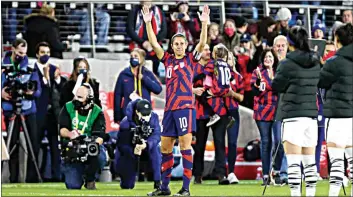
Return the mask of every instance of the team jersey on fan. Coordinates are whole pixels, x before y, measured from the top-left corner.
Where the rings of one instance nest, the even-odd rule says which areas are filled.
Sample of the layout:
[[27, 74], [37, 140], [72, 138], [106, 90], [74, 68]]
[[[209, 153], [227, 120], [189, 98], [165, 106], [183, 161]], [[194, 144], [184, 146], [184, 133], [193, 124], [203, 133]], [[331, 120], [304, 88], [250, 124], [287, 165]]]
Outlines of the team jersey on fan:
[[225, 105], [223, 96], [229, 92], [230, 84], [230, 79], [231, 77], [229, 65], [226, 62], [222, 61], [217, 61], [217, 76], [215, 73], [215, 65], [216, 61], [212, 60], [211, 59], [205, 67], [205, 73], [206, 77], [207, 75], [212, 77], [212, 83], [211, 87], [204, 87], [210, 89], [214, 96], [208, 99], [207, 100], [208, 104], [212, 107], [214, 113], [215, 113], [221, 116], [227, 114], [227, 110]]
[[[237, 72], [231, 71], [232, 79], [233, 79], [230, 83], [231, 89], [235, 92], [244, 95], [244, 84], [243, 77]], [[239, 104], [237, 100], [234, 98], [230, 97], [226, 97], [225, 101], [227, 106], [228, 110], [231, 110], [238, 109]]]
[[[196, 88], [200, 87], [204, 87], [203, 82], [203, 81], [205, 77], [204, 70], [205, 66], [204, 66], [199, 63], [197, 63], [194, 70], [194, 74], [193, 87]], [[205, 108], [201, 101], [201, 97], [199, 96], [195, 96], [196, 98], [195, 106], [196, 110], [196, 119], [205, 119], [209, 118], [210, 112], [206, 106]]]
[[[226, 62], [222, 60], [218, 60], [216, 61], [212, 60], [206, 65], [205, 70], [205, 75], [212, 77], [213, 86], [209, 87], [213, 94], [213, 95], [218, 96], [222, 96], [228, 93], [229, 92], [231, 75], [231, 69], [227, 62]], [[216, 64], [218, 65], [216, 67], [215, 63]], [[216, 83], [213, 82], [217, 81], [216, 82]]]
[[[260, 68], [261, 76], [263, 80], [260, 85], [261, 89], [257, 95], [255, 95], [254, 100], [254, 113], [253, 117], [255, 120], [270, 121], [274, 120], [275, 110], [276, 112], [277, 100], [278, 98], [276, 94], [272, 91], [272, 81], [269, 77], [269, 76], [268, 72], [266, 68], [261, 66]], [[252, 87], [256, 82], [257, 78], [256, 69], [255, 69], [252, 74], [251, 83]], [[255, 87], [257, 90], [260, 90]]]
[[200, 53], [194, 50], [194, 53], [187, 53], [184, 57], [180, 59], [176, 59], [174, 55], [165, 52], [163, 57], [161, 61], [163, 62], [166, 68], [166, 100], [165, 111], [170, 111], [182, 109], [193, 108], [193, 95], [192, 91], [193, 83], [192, 83], [194, 75], [194, 68], [197, 62], [200, 58]]

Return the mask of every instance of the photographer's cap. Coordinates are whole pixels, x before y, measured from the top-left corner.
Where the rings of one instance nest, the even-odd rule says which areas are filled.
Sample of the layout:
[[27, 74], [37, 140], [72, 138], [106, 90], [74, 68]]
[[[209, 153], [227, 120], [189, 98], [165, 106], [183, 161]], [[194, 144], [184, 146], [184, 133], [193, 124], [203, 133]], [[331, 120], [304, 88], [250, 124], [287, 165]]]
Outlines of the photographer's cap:
[[136, 105], [136, 111], [140, 113], [141, 113], [142, 116], [146, 116], [150, 115], [152, 111], [152, 107], [150, 102], [149, 101], [145, 99], [142, 99], [138, 101]]

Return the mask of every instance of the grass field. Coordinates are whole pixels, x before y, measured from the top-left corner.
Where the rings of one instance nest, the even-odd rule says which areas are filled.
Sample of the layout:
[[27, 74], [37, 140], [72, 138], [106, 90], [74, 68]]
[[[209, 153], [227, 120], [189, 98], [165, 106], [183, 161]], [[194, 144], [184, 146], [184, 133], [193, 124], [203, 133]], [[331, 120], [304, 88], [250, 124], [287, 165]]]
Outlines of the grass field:
[[[31, 184], [2, 184], [2, 196], [146, 196], [147, 193], [151, 191], [153, 184], [152, 182], [139, 182], [133, 190], [121, 190], [118, 182], [113, 182], [111, 183], [96, 183], [97, 190], [88, 190], [84, 189], [80, 190], [66, 190], [64, 183], [53, 183]], [[196, 196], [262, 196], [263, 187], [261, 187], [261, 182], [257, 181], [242, 181], [237, 185], [230, 185], [222, 186], [218, 185], [216, 181], [204, 181], [202, 185], [195, 185], [191, 184], [191, 195]], [[290, 194], [288, 186], [278, 187], [271, 186], [266, 189], [265, 196], [289, 196]], [[328, 181], [319, 181], [317, 188], [316, 196], [327, 196], [328, 194], [329, 185]], [[181, 187], [183, 181], [173, 181], [170, 183], [172, 194], [176, 193]], [[346, 188], [347, 196], [349, 196], [351, 187]], [[344, 196], [343, 189], [340, 196]], [[305, 193], [305, 188], [303, 188], [303, 192]]]

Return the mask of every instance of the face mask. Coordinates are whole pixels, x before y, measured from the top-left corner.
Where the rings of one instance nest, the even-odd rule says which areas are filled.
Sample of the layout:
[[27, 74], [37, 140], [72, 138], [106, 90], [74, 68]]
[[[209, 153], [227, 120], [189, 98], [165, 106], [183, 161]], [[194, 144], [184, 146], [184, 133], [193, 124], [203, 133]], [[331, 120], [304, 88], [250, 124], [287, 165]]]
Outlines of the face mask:
[[235, 30], [232, 28], [227, 27], [227, 28], [224, 29], [225, 34], [229, 36], [230, 37], [234, 35]]
[[135, 67], [139, 65], [139, 60], [136, 58], [132, 58], [131, 56], [130, 61], [130, 65], [133, 67]]
[[75, 110], [81, 110], [84, 106], [85, 105], [81, 102], [77, 100], [73, 100], [72, 102], [74, 106]]
[[15, 64], [19, 64], [24, 58], [23, 56], [16, 55], [15, 58], [14, 64], [15, 62]]
[[39, 60], [41, 64], [46, 64], [48, 61], [50, 57], [48, 56], [50, 55], [45, 54], [47, 55], [44, 55], [40, 56]]
[[82, 75], [87, 76], [87, 69], [79, 69], [78, 72], [78, 74], [84, 74]]

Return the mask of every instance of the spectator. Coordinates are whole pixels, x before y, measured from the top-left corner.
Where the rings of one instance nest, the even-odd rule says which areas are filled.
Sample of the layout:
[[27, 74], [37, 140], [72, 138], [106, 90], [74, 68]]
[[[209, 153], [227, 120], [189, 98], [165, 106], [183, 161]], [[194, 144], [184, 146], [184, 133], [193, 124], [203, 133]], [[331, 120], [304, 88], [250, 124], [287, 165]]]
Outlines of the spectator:
[[247, 18], [245, 18], [241, 16], [237, 16], [235, 17], [235, 21], [237, 32], [237, 34], [239, 37], [246, 32], [248, 27], [248, 23], [246, 19]]
[[352, 14], [353, 16], [353, 11], [351, 10], [345, 10], [343, 13], [342, 18], [342, 22], [346, 24], [349, 23], [353, 24], [353, 18]]
[[198, 19], [192, 17], [190, 12], [189, 11], [188, 1], [186, 0], [179, 0], [181, 1], [177, 1], [176, 10], [170, 16], [171, 21], [170, 22], [170, 30], [167, 38], [171, 38], [173, 35], [178, 33], [183, 34], [186, 36], [188, 43], [188, 51], [191, 51], [193, 47], [196, 43], [196, 40], [199, 39], [200, 29], [200, 25]]
[[287, 38], [281, 34], [274, 39], [274, 43], [273, 45], [274, 51], [280, 62], [283, 58], [284, 60], [287, 54], [288, 49], [288, 45]]
[[163, 11], [157, 6], [153, 5], [151, 0], [141, 0], [139, 5], [134, 6], [132, 10], [128, 13], [127, 24], [126, 30], [128, 35], [133, 41], [130, 45], [130, 51], [137, 47], [143, 48], [147, 53], [146, 60], [152, 60], [153, 64], [153, 72], [158, 76], [158, 67], [160, 62], [156, 56], [151, 44], [148, 40], [146, 28], [146, 24], [143, 19], [141, 11], [143, 6], [146, 5], [153, 13], [153, 20], [152, 18], [153, 29], [157, 37], [157, 40], [160, 44], [164, 40], [167, 34], [167, 25], [165, 17]]
[[318, 19], [317, 19], [314, 26], [313, 25], [312, 31], [312, 35], [314, 39], [324, 39], [326, 30], [325, 25]]
[[237, 37], [235, 23], [233, 19], [226, 19], [226, 20], [223, 27], [223, 32], [220, 39], [221, 43], [222, 43], [226, 46], [228, 50], [233, 52], [235, 47], [241, 41], [237, 40], [240, 39]]
[[[90, 16], [88, 10], [89, 9], [82, 7], [81, 5], [82, 9], [75, 9], [68, 12], [70, 12], [69, 16], [69, 23], [73, 24], [73, 22], [78, 21], [79, 21], [78, 29], [80, 36], [81, 34], [80, 44], [85, 45], [91, 45], [91, 39], [92, 41], [91, 35], [90, 28], [91, 30], [90, 18], [89, 20]], [[96, 8], [94, 9], [96, 18], [97, 19], [95, 25], [97, 37], [96, 44], [99, 45], [104, 45], [108, 44], [108, 36], [111, 18], [110, 16], [104, 8], [104, 4], [102, 4], [98, 3]]]
[[62, 52], [68, 48], [68, 42], [62, 43], [60, 40], [60, 36], [59, 27], [57, 21], [55, 17], [55, 10], [48, 5], [44, 4], [41, 8], [39, 14], [30, 14], [24, 18], [25, 28], [24, 38], [28, 41], [28, 57], [36, 57], [36, 52], [35, 50], [38, 43], [43, 42], [47, 42], [51, 47], [51, 57], [58, 58], [62, 59], [63, 57]]
[[244, 99], [240, 104], [250, 109], [254, 108], [253, 107], [253, 96], [250, 83], [252, 71], [253, 71], [253, 68], [251, 68], [252, 62], [251, 58], [252, 58], [251, 42], [251, 38], [249, 34], [243, 34], [240, 39], [240, 47], [236, 47], [235, 52], [237, 59], [237, 69], [243, 78], [244, 95]]
[[[33, 160], [28, 160], [27, 165], [27, 172], [25, 181], [33, 183], [38, 182], [38, 177], [36, 173], [36, 169], [33, 161], [38, 161], [38, 155], [40, 147], [40, 140], [36, 122], [36, 113], [37, 109], [35, 101], [32, 99], [38, 98], [41, 94], [41, 86], [37, 86], [36, 91], [28, 90], [24, 92], [25, 97], [21, 102], [21, 113], [24, 117], [24, 120], [28, 130], [29, 138], [31, 142], [35, 158], [30, 158]], [[6, 53], [2, 61], [2, 65], [12, 66], [16, 72], [19, 70], [27, 71], [31, 68], [28, 63], [27, 50], [27, 42], [22, 39], [17, 39], [13, 42], [12, 49], [13, 50]], [[9, 150], [11, 152], [9, 164], [10, 176], [10, 183], [18, 183], [19, 157], [19, 150], [20, 144], [18, 143], [19, 139], [21, 117], [17, 115], [13, 126], [12, 137], [6, 140], [11, 140]], [[5, 71], [2, 71], [1, 80], [1, 84], [2, 90], [1, 95], [2, 101], [1, 105], [7, 130], [9, 130], [10, 122], [15, 110], [15, 106], [12, 101], [17, 100], [17, 98], [12, 97], [15, 96], [9, 88], [13, 88], [8, 84], [8, 80], [6, 77]], [[40, 84], [40, 83], [37, 71], [29, 74], [20, 74], [21, 83], [28, 83], [30, 80]]]
[[210, 49], [208, 50], [213, 51], [213, 47], [218, 44], [220, 43], [219, 34], [219, 25], [216, 23], [211, 23], [209, 27], [208, 28], [208, 33], [207, 44], [208, 44]]
[[272, 46], [274, 37], [275, 37], [276, 33], [277, 32], [274, 32], [276, 26], [276, 22], [270, 17], [264, 17], [263, 19], [258, 22], [258, 27], [256, 39], [254, 41], [256, 46], [260, 46], [261, 44], [265, 44], [268, 46]]
[[151, 93], [160, 94], [162, 90], [162, 86], [154, 74], [149, 70], [145, 67], [145, 63], [146, 53], [143, 49], [136, 48], [131, 52], [130, 65], [127, 67], [120, 73], [115, 86], [114, 95], [114, 122], [120, 122], [126, 115], [126, 108], [130, 101], [134, 100], [139, 97], [146, 99], [151, 103]]
[[291, 20], [292, 16], [291, 11], [287, 8], [281, 8], [277, 13], [277, 19], [278, 23], [277, 24], [277, 28], [276, 30], [279, 35], [282, 35], [287, 36], [289, 29], [289, 21]]
[[[37, 127], [39, 131], [41, 138], [43, 138], [45, 131], [46, 131], [51, 153], [51, 173], [52, 181], [56, 182], [60, 181], [61, 177], [60, 166], [61, 163], [60, 158], [60, 153], [58, 147], [58, 131], [57, 122], [59, 114], [61, 109], [59, 103], [60, 97], [59, 93], [63, 85], [66, 81], [65, 78], [60, 76], [60, 71], [58, 67], [54, 65], [49, 63], [50, 51], [49, 44], [45, 42], [40, 42], [36, 47], [37, 62], [34, 64], [39, 76], [40, 84], [42, 91], [40, 97], [36, 99], [37, 113]], [[42, 165], [42, 170], [44, 171], [46, 160], [47, 159], [43, 159], [44, 165]], [[44, 154], [48, 151], [44, 150]]]
[[85, 83], [89, 83], [93, 90], [94, 94], [94, 103], [101, 107], [101, 102], [99, 98], [99, 81], [93, 78], [91, 78], [91, 68], [88, 62], [88, 60], [83, 57], [78, 57], [73, 60], [73, 69], [71, 75], [69, 79], [64, 85], [61, 92], [60, 99], [60, 106], [64, 106], [67, 102], [72, 101], [74, 97], [74, 93], [72, 92], [76, 92], [76, 90], [74, 91], [75, 87], [79, 87], [81, 84]]
[[234, 172], [234, 167], [236, 162], [237, 154], [237, 144], [240, 125], [239, 104], [237, 103], [242, 101], [244, 97], [243, 81], [243, 77], [236, 71], [235, 64], [235, 59], [232, 52], [228, 52], [228, 63], [231, 68], [231, 80], [230, 82], [231, 90], [235, 92], [234, 96], [229, 96], [225, 98], [225, 104], [228, 109], [228, 115], [234, 119], [234, 124], [229, 126], [227, 129], [228, 143], [228, 174], [227, 178], [230, 184], [235, 184], [240, 183]]
[[261, 152], [263, 175], [263, 185], [270, 185], [270, 179], [269, 174], [271, 169], [272, 135], [274, 136], [274, 143], [276, 148], [279, 147], [275, 160], [274, 171], [274, 179], [275, 185], [282, 185], [283, 183], [280, 177], [280, 171], [284, 153], [283, 147], [281, 144], [281, 131], [279, 122], [275, 122], [274, 119], [275, 112], [278, 100], [277, 94], [272, 90], [272, 81], [275, 75], [276, 67], [277, 69], [278, 60], [274, 50], [266, 49], [262, 54], [260, 59], [262, 64], [253, 72], [251, 81], [251, 85], [255, 96], [254, 101], [254, 117], [261, 136]]

